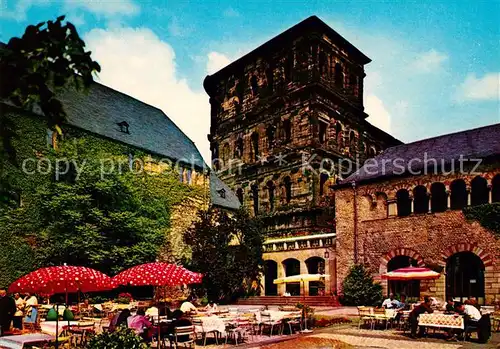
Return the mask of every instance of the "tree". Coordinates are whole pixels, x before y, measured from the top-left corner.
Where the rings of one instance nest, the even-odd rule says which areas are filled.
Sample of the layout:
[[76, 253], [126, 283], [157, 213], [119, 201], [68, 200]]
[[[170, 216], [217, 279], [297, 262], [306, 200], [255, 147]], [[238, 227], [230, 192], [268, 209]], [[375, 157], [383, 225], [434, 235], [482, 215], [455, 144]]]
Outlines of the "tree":
[[349, 273], [343, 282], [343, 294], [341, 298], [341, 302], [346, 305], [379, 305], [382, 301], [382, 286], [378, 283], [374, 283], [373, 278], [369, 272], [363, 265], [359, 264], [352, 266]]
[[[85, 51], [85, 44], [81, 39], [74, 25], [69, 22], [63, 23], [65, 16], [60, 16], [54, 21], [42, 22], [36, 25], [29, 25], [21, 38], [11, 38], [7, 44], [0, 47], [0, 99], [4, 102], [31, 111], [36, 104], [41, 110], [41, 117], [45, 119], [49, 128], [54, 129], [61, 133], [60, 127], [67, 118], [62, 104], [56, 96], [57, 89], [71, 87], [78, 89], [89, 87], [93, 80], [93, 74], [100, 71], [100, 65], [91, 59], [91, 51]], [[6, 104], [0, 102], [0, 135], [1, 141], [0, 156], [6, 156], [13, 163], [16, 159], [16, 153], [11, 140], [16, 137], [15, 124], [5, 113]]]
[[254, 292], [258, 292], [258, 285], [259, 275], [262, 270], [263, 263], [262, 256], [262, 225], [258, 219], [250, 218], [247, 212], [243, 210], [230, 214], [212, 207], [207, 211], [200, 211], [198, 221], [185, 234], [185, 242], [192, 248], [192, 258], [188, 266], [193, 270], [204, 274], [202, 287], [209, 299], [216, 301], [229, 301], [237, 297]]
[[[64, 263], [89, 266], [110, 274], [138, 264], [154, 261], [158, 256], [159, 251], [169, 241], [170, 216], [173, 206], [185, 199], [194, 190], [178, 181], [178, 175], [173, 169], [160, 174], [153, 174], [130, 167], [126, 156], [113, 156], [118, 150], [105, 148], [116, 146], [92, 137], [81, 137], [63, 141], [56, 155], [58, 159], [69, 159], [78, 166], [66, 172], [66, 163], [62, 164], [60, 180], [54, 179], [46, 184], [41, 184], [25, 209], [28, 214], [25, 219], [31, 223], [28, 231], [32, 237], [36, 266], [60, 265]], [[101, 172], [103, 159], [115, 162], [115, 171], [107, 171], [105, 175]]]

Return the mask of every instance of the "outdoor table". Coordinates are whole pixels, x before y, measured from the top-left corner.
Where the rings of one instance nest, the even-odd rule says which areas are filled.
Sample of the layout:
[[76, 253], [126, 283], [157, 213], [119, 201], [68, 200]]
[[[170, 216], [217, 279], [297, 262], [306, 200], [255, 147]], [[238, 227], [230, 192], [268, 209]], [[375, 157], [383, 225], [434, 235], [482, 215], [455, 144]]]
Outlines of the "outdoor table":
[[31, 346], [35, 345], [42, 344], [55, 340], [55, 336], [39, 333], [31, 333], [33, 334], [16, 335], [0, 337], [0, 348], [17, 349], [21, 349], [28, 345]]
[[[197, 333], [201, 333], [205, 332], [206, 333], [214, 331], [216, 331], [222, 334], [223, 335], [225, 335], [226, 331], [226, 324], [225, 320], [217, 316], [207, 316], [205, 317], [199, 317], [198, 320], [202, 321], [202, 326], [197, 325], [195, 326], [195, 330]], [[227, 318], [228, 322], [232, 321], [229, 319], [231, 318]]]
[[433, 314], [422, 314], [419, 316], [418, 323], [419, 326], [430, 327], [444, 328], [451, 329], [464, 329], [464, 320], [462, 316], [449, 315], [445, 314], [437, 314], [431, 313]]
[[281, 311], [277, 311], [269, 310], [265, 312], [262, 314], [269, 315], [271, 320], [274, 321], [279, 321], [284, 319], [289, 318], [297, 317], [297, 312]]

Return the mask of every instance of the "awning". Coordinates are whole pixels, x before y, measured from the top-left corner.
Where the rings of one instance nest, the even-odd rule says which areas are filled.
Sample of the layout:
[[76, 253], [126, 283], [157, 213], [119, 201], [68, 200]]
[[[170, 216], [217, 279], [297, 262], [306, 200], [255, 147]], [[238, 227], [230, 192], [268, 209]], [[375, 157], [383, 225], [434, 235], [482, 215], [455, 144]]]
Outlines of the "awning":
[[276, 279], [272, 282], [275, 284], [290, 283], [295, 283], [309, 281], [324, 281], [325, 278], [330, 276], [326, 274], [298, 274], [300, 275], [295, 275]]
[[410, 266], [410, 267], [401, 268], [381, 275], [382, 279], [393, 280], [423, 280], [436, 279], [440, 277], [440, 274], [428, 268]]

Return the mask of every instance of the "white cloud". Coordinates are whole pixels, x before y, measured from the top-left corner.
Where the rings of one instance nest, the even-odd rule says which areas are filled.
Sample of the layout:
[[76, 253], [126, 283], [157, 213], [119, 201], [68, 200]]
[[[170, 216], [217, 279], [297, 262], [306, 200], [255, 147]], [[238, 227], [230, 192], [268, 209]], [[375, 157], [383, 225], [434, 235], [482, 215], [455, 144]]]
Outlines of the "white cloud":
[[138, 14], [140, 10], [139, 6], [135, 4], [132, 0], [80, 0], [76, 1], [72, 0], [65, 0], [65, 4], [67, 8], [72, 9], [82, 9], [88, 11], [97, 15], [101, 15], [105, 17], [112, 17], [118, 15], [128, 16], [132, 16]]
[[435, 71], [440, 68], [444, 62], [448, 60], [448, 56], [435, 50], [436, 49], [432, 49], [428, 51], [418, 54], [417, 58], [412, 62], [411, 67], [417, 71], [426, 73]]
[[365, 103], [365, 111], [370, 115], [367, 119], [367, 121], [386, 132], [391, 133], [391, 116], [389, 112], [380, 98], [372, 94], [368, 94], [370, 95], [366, 95], [364, 105]]
[[212, 74], [231, 63], [232, 60], [225, 55], [217, 52], [212, 51], [208, 55], [207, 65], [206, 68], [207, 74]]
[[92, 51], [92, 57], [101, 64], [102, 71], [99, 76], [102, 82], [109, 86], [163, 110], [195, 143], [207, 162], [210, 160], [207, 136], [209, 132], [209, 117], [210, 113], [207, 95], [202, 91], [195, 91], [190, 88], [185, 80], [178, 77], [174, 51], [170, 45], [162, 40], [148, 28], [114, 28], [109, 30], [95, 29], [84, 36], [84, 40]]
[[489, 73], [478, 79], [475, 74], [468, 74], [464, 82], [459, 87], [457, 93], [457, 101], [476, 100], [476, 101], [485, 100], [500, 101], [500, 72], [495, 73]]

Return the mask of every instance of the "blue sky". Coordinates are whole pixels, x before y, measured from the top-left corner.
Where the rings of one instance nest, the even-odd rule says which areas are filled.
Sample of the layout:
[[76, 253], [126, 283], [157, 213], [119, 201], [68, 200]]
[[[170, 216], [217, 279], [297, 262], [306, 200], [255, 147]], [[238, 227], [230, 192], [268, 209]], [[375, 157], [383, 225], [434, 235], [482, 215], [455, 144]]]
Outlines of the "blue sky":
[[208, 99], [201, 86], [205, 74], [213, 72], [310, 15], [316, 14], [373, 60], [366, 68], [365, 108], [370, 115], [368, 120], [406, 142], [460, 130], [500, 122], [499, 88], [500, 68], [500, 1], [261, 1], [205, 1], [61, 0], [57, 1], [39, 0], [0, 1], [0, 40], [7, 41], [10, 37], [21, 35], [27, 25], [65, 14], [76, 26], [103, 70], [99, 77], [103, 83], [163, 109], [197, 145], [207, 160], [209, 155], [206, 137], [209, 125]]

